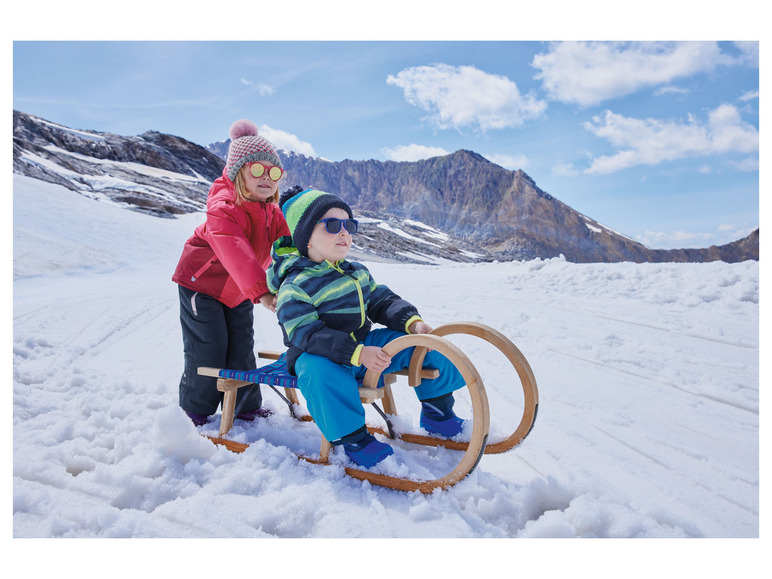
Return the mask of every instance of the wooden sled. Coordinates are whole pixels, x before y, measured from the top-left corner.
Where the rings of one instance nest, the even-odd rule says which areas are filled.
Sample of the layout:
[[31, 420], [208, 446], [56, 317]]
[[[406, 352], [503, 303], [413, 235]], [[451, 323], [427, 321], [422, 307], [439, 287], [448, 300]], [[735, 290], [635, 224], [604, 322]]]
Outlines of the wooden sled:
[[[391, 342], [383, 348], [390, 357], [407, 348], [416, 347], [408, 369], [385, 375], [368, 370], [359, 391], [361, 401], [372, 405], [387, 422], [387, 430], [367, 425], [370, 431], [408, 442], [430, 446], [440, 446], [463, 452], [458, 464], [447, 474], [436, 479], [419, 481], [386, 475], [350, 467], [345, 468], [346, 474], [360, 480], [367, 480], [376, 485], [403, 491], [428, 493], [454, 485], [475, 469], [486, 449], [490, 425], [490, 416], [487, 396], [481, 377], [471, 361], [457, 346], [442, 337], [454, 333], [464, 333], [480, 337], [498, 347], [512, 363], [521, 379], [525, 397], [525, 405], [522, 420], [511, 436], [494, 445], [494, 452], [503, 452], [520, 443], [533, 427], [538, 407], [538, 394], [534, 377], [530, 367], [520, 351], [500, 333], [481, 324], [462, 322], [439, 327], [430, 335], [406, 335]], [[428, 349], [439, 351], [454, 365], [464, 378], [472, 403], [472, 434], [469, 442], [459, 442], [437, 437], [405, 433], [395, 434], [389, 416], [396, 416], [397, 412], [391, 387], [398, 375], [407, 375], [409, 385], [414, 387], [420, 384], [422, 378], [436, 378], [439, 371], [421, 367]], [[232, 427], [235, 411], [236, 395], [239, 388], [253, 384], [255, 380], [243, 380], [227, 377], [242, 374], [233, 371], [201, 367], [198, 374], [218, 377], [217, 387], [224, 395], [220, 432], [218, 437], [209, 437], [214, 443], [222, 445], [235, 452], [243, 452], [249, 446], [223, 438]], [[301, 420], [313, 420], [308, 416], [296, 416], [293, 408], [298, 402], [295, 386], [288, 379], [283, 395], [271, 384], [271, 388], [285, 400], [293, 416]], [[298, 455], [300, 459], [319, 464], [329, 464], [330, 444], [323, 436], [319, 458]], [[277, 359], [281, 354], [270, 352], [259, 352], [260, 358]], [[382, 402], [383, 410], [376, 405], [378, 400]]]

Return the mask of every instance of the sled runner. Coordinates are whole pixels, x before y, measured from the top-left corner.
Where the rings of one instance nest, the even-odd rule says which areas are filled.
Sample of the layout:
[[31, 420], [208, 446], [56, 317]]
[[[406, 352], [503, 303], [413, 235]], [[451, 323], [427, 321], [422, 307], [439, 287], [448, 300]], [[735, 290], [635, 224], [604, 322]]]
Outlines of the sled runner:
[[[439, 446], [463, 452], [457, 465], [446, 475], [436, 479], [420, 481], [376, 473], [347, 466], [344, 472], [354, 478], [397, 490], [430, 493], [437, 488], [443, 489], [454, 485], [475, 469], [483, 454], [505, 452], [520, 443], [532, 429], [538, 411], [538, 392], [531, 368], [522, 353], [502, 334], [482, 324], [470, 322], [460, 322], [439, 327], [430, 334], [403, 336], [387, 344], [383, 349], [390, 357], [411, 346], [415, 348], [409, 368], [386, 375], [368, 370], [361, 382], [359, 393], [362, 404], [371, 404], [386, 423], [386, 428], [368, 426], [369, 431], [412, 443], [429, 446]], [[463, 376], [472, 404], [472, 434], [469, 442], [460, 442], [431, 436], [407, 433], [395, 433], [390, 416], [397, 416], [397, 411], [391, 387], [399, 375], [407, 375], [410, 387], [418, 386], [423, 378], [436, 378], [440, 371], [421, 367], [425, 356], [429, 349], [442, 353]], [[524, 394], [523, 415], [513, 433], [504, 440], [488, 445], [490, 415], [487, 396], [482, 379], [472, 362], [460, 348], [443, 337], [453, 334], [464, 334], [481, 338], [498, 348], [507, 358], [518, 374]], [[201, 367], [197, 370], [199, 374], [217, 377], [217, 388], [224, 393], [219, 437], [208, 437], [216, 444], [222, 445], [234, 452], [243, 452], [249, 446], [224, 438], [232, 426], [236, 410], [236, 397], [238, 389], [255, 384], [267, 385], [287, 403], [291, 416], [300, 420], [312, 421], [310, 416], [297, 416], [295, 410], [298, 402], [295, 378], [288, 373], [285, 360], [286, 355], [275, 352], [258, 352], [260, 358], [277, 360], [270, 364], [249, 372]], [[319, 464], [329, 464], [330, 443], [322, 437], [319, 458], [298, 455], [300, 459]], [[377, 403], [380, 399], [382, 410]]]

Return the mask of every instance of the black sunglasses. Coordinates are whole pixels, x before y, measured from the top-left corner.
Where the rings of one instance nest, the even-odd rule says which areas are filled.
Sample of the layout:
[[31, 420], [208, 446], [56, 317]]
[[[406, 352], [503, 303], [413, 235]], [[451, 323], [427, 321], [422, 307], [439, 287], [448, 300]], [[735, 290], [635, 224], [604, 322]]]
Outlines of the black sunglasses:
[[331, 217], [319, 221], [316, 223], [324, 223], [326, 231], [332, 234], [336, 234], [341, 231], [341, 227], [345, 227], [346, 231], [350, 234], [355, 234], [358, 230], [358, 221], [354, 219], [342, 219]]

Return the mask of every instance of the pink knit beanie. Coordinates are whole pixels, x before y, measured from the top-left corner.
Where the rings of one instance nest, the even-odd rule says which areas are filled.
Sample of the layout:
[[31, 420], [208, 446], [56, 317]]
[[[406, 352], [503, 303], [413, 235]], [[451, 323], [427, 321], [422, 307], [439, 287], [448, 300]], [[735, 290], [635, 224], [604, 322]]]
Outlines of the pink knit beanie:
[[282, 164], [277, 154], [275, 146], [265, 138], [258, 136], [258, 127], [251, 121], [242, 119], [233, 123], [229, 132], [231, 140], [226, 167], [226, 175], [233, 182], [238, 172], [244, 164], [259, 161], [265, 161], [281, 168]]

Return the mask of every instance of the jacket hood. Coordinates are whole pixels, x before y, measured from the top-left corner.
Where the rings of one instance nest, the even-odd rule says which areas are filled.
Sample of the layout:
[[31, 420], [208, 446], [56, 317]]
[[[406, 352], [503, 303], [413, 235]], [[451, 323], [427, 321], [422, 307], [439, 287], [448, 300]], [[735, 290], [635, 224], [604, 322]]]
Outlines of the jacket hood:
[[293, 271], [297, 271], [320, 265], [301, 255], [293, 243], [291, 236], [283, 236], [275, 241], [272, 246], [271, 253], [272, 263], [267, 272], [267, 280], [269, 289], [272, 293], [276, 294], [284, 281]]
[[[295, 247], [291, 236], [283, 236], [273, 243], [271, 251], [272, 263], [267, 272], [267, 279], [269, 290], [273, 293], [277, 293], [283, 282], [289, 277], [297, 273], [314, 269], [325, 270], [332, 268], [328, 262], [315, 262], [300, 254], [299, 250]], [[342, 260], [336, 264], [341, 270], [351, 270], [351, 264], [346, 260]]]

